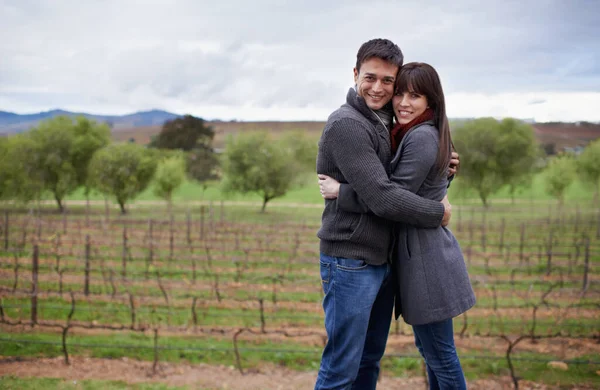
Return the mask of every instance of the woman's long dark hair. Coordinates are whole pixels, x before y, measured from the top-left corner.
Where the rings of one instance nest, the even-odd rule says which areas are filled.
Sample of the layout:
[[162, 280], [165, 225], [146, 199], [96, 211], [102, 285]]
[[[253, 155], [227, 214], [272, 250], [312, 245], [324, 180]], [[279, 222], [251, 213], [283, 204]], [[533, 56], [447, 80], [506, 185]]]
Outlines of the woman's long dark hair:
[[430, 64], [415, 62], [405, 64], [401, 68], [395, 85], [396, 93], [413, 92], [426, 97], [429, 106], [434, 112], [434, 121], [439, 133], [439, 146], [436, 164], [440, 177], [447, 175], [447, 170], [451, 156], [451, 153], [454, 148], [451, 138], [449, 123], [446, 113], [444, 94], [439, 76], [435, 69]]

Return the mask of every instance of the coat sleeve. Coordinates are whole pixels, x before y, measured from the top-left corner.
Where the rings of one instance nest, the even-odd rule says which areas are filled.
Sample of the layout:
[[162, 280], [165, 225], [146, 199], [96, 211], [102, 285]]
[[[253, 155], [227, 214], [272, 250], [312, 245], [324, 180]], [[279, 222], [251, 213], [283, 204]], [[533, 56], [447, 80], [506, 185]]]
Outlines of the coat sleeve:
[[405, 189], [399, 184], [391, 181], [375, 150], [375, 141], [370, 137], [375, 136], [364, 129], [360, 123], [352, 119], [346, 118], [335, 122], [324, 136], [324, 142], [329, 143], [328, 148], [331, 157], [348, 184], [375, 215], [388, 219], [421, 227], [436, 227], [440, 226], [444, 211], [444, 206], [439, 202], [422, 198]]

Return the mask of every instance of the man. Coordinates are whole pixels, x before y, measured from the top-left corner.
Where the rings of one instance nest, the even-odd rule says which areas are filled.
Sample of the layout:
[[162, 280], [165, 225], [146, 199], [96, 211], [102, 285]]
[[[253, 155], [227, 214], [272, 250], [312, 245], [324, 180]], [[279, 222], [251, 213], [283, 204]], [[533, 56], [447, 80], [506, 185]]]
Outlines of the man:
[[317, 160], [317, 173], [328, 175], [341, 182], [349, 183], [374, 214], [355, 214], [336, 209], [335, 200], [326, 200], [322, 218], [322, 225], [317, 235], [320, 239], [320, 270], [324, 295], [323, 304], [328, 340], [323, 353], [315, 389], [375, 389], [379, 371], [380, 360], [385, 350], [394, 304], [394, 296], [390, 265], [393, 220], [422, 227], [436, 227], [449, 221], [451, 209], [446, 200], [442, 203], [423, 199], [389, 181], [391, 154], [389, 130], [393, 115], [389, 103], [393, 95], [396, 76], [403, 62], [403, 56], [399, 47], [387, 39], [373, 39], [363, 44], [358, 51], [354, 74], [355, 88], [349, 89], [345, 104], [331, 114], [321, 136]]

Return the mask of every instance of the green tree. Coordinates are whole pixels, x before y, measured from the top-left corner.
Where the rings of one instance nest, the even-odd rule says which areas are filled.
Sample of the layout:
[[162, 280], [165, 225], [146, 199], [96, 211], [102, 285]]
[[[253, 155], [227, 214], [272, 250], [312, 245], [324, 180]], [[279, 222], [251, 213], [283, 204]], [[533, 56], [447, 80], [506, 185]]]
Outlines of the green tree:
[[122, 214], [126, 213], [126, 204], [137, 196], [148, 187], [156, 170], [156, 158], [155, 154], [139, 145], [128, 143], [117, 143], [109, 145], [95, 153], [90, 163], [88, 180], [91, 186], [107, 196], [114, 196], [120, 206]]
[[73, 125], [72, 129], [74, 136], [72, 155], [72, 161], [76, 171], [77, 177], [77, 182], [78, 186], [87, 186], [88, 167], [92, 157], [96, 151], [108, 145], [111, 140], [111, 132], [108, 124], [100, 124], [88, 119], [84, 117], [78, 117]]
[[600, 193], [600, 139], [598, 139], [588, 145], [587, 146], [579, 157], [577, 164], [579, 173], [583, 182], [591, 184], [594, 188], [594, 202], [598, 204]]
[[11, 145], [11, 140], [7, 137], [0, 137], [0, 200], [8, 200], [14, 198], [14, 189], [12, 184], [13, 180], [14, 169], [15, 167], [10, 155]]
[[486, 207], [488, 205], [489, 197], [507, 184], [512, 197], [519, 186], [525, 186], [531, 183], [533, 169], [538, 159], [539, 154], [532, 127], [509, 117], [499, 122], [492, 118], [482, 118], [467, 122], [453, 132], [453, 139], [461, 160], [459, 175], [465, 185], [475, 190]]
[[203, 119], [188, 115], [169, 121], [165, 122], [159, 134], [153, 137], [150, 143], [150, 147], [161, 149], [181, 150], [187, 152], [186, 161], [186, 169], [189, 177], [199, 182], [205, 190], [207, 181], [218, 178], [218, 169], [219, 161], [212, 147], [214, 135], [214, 131], [211, 127], [206, 125]]
[[8, 200], [15, 200], [26, 203], [40, 198], [44, 188], [44, 184], [42, 180], [42, 175], [31, 156], [35, 156], [37, 152], [37, 148], [29, 133], [25, 133], [11, 136], [3, 139], [3, 147], [0, 147], [0, 178], [2, 188], [0, 198]]
[[219, 160], [217, 155], [212, 149], [202, 148], [197, 148], [187, 153], [187, 162], [186, 166], [188, 176], [201, 184], [204, 192], [207, 186], [207, 182], [211, 180], [215, 180], [219, 178]]
[[38, 172], [41, 177], [44, 189], [51, 192], [61, 212], [64, 210], [63, 201], [64, 197], [75, 190], [78, 186], [77, 175], [77, 171], [73, 162], [73, 152], [75, 140], [72, 119], [65, 116], [60, 116], [42, 122], [35, 128], [30, 131], [30, 136], [34, 143], [35, 148], [29, 158], [34, 170]]
[[151, 142], [149, 146], [160, 149], [178, 149], [186, 151], [190, 151], [197, 148], [203, 148], [212, 149], [212, 142], [214, 135], [214, 131], [211, 127], [206, 125], [203, 119], [189, 115], [181, 117], [165, 122], [160, 132]]
[[88, 178], [89, 166], [91, 159], [96, 151], [106, 146], [110, 143], [111, 139], [110, 125], [108, 123], [100, 124], [83, 117], [78, 117], [73, 127], [73, 130], [75, 138], [73, 146], [73, 153], [72, 158], [75, 169], [76, 169], [78, 186], [83, 186], [86, 199], [86, 206], [89, 210], [89, 197], [91, 190]]
[[297, 171], [304, 171], [314, 173], [318, 148], [318, 138], [312, 138], [306, 135], [306, 133], [300, 130], [293, 130], [285, 133], [281, 138], [281, 144], [286, 148], [288, 155], [294, 159], [294, 164], [298, 164]]
[[6, 137], [0, 137], [0, 200], [15, 200], [20, 198], [21, 187], [26, 179], [24, 168], [22, 165], [22, 158], [23, 154], [15, 153], [23, 151], [24, 142], [26, 138], [20, 135]]
[[254, 133], [241, 134], [234, 138], [230, 136], [227, 141], [223, 159], [223, 188], [225, 192], [256, 193], [260, 195], [263, 201], [261, 211], [265, 211], [267, 203], [274, 198], [283, 196], [298, 181], [298, 175], [304, 171], [301, 164], [297, 163], [295, 156], [289, 154], [290, 150], [285, 142], [281, 140], [275, 140], [265, 132], [258, 132]]
[[569, 187], [576, 177], [576, 163], [573, 156], [564, 154], [556, 157], [551, 160], [545, 170], [544, 178], [546, 185], [547, 192], [558, 200], [561, 205], [563, 204], [565, 191]]
[[498, 162], [497, 166], [504, 185], [509, 186], [509, 192], [514, 202], [514, 196], [518, 187], [530, 187], [532, 180], [535, 166], [540, 157], [541, 150], [537, 145], [533, 128], [530, 125], [512, 118], [506, 118], [499, 123], [498, 130], [500, 133], [497, 146], [497, 156]]
[[542, 145], [542, 148], [544, 152], [547, 156], [553, 156], [557, 154], [556, 148], [556, 144], [552, 142], [549, 142]]
[[498, 129], [498, 122], [492, 118], [483, 118], [464, 123], [461, 127], [455, 130], [452, 138], [456, 148], [460, 156], [460, 169], [459, 174], [463, 183], [468, 187], [473, 188], [478, 194], [483, 204], [487, 207], [489, 196], [498, 190], [503, 185], [503, 178], [498, 169], [497, 146], [500, 136]]
[[181, 155], [168, 157], [159, 162], [154, 179], [154, 193], [161, 198], [168, 202], [169, 214], [172, 209], [172, 196], [174, 191], [179, 188], [186, 178], [185, 165], [185, 161]]
[[[27, 165], [40, 176], [44, 189], [52, 193], [60, 211], [64, 210], [63, 201], [64, 197], [71, 193], [80, 186], [86, 184], [87, 180], [88, 165], [95, 151], [107, 145], [110, 141], [110, 128], [104, 124], [99, 124], [83, 117], [79, 117], [75, 119], [64, 116], [60, 116], [42, 122], [28, 133], [33, 143], [34, 147], [28, 157]], [[86, 195], [90, 192], [86, 188]]]

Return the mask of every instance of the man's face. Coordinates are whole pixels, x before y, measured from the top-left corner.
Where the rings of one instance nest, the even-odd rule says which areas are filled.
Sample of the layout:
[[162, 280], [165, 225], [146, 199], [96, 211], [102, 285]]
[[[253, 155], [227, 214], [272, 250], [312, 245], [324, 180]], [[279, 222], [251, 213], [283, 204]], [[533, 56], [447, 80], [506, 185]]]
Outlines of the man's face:
[[388, 103], [393, 96], [395, 79], [398, 71], [398, 67], [379, 58], [374, 57], [362, 62], [359, 73], [354, 67], [354, 80], [356, 84], [358, 95], [364, 98], [368, 107], [374, 110], [380, 109]]

